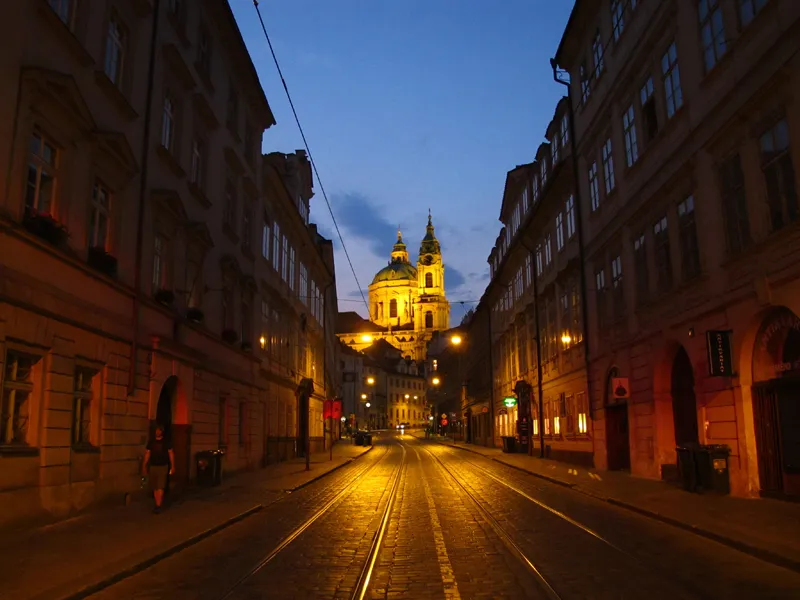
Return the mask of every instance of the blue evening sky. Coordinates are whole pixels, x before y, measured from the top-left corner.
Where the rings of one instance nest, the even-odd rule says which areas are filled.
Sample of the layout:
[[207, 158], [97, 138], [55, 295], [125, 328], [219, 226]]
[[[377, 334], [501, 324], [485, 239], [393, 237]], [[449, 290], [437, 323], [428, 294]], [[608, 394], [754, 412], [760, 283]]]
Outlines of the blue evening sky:
[[[453, 305], [451, 321], [456, 326], [466, 309], [476, 306], [488, 282], [487, 258], [501, 226], [498, 219], [506, 171], [532, 160], [564, 88], [553, 81], [549, 61], [554, 54], [574, 2], [567, 0], [261, 0], [260, 8], [364, 295], [374, 273], [386, 264], [399, 226], [415, 262], [429, 207], [443, 251], [447, 294]], [[264, 134], [263, 151], [291, 152], [304, 146], [257, 19], [252, 0], [230, 0], [278, 124]], [[336, 234], [317, 182], [311, 215], [323, 234], [334, 239], [339, 308], [368, 315]]]

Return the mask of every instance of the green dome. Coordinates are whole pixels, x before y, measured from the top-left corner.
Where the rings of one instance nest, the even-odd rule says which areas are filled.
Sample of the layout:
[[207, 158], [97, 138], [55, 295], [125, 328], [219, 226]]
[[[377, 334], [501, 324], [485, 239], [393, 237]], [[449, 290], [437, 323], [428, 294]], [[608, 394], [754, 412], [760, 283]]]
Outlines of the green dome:
[[406, 262], [392, 262], [377, 273], [373, 279], [372, 284], [385, 281], [399, 280], [416, 281], [417, 277], [417, 271], [415, 267]]

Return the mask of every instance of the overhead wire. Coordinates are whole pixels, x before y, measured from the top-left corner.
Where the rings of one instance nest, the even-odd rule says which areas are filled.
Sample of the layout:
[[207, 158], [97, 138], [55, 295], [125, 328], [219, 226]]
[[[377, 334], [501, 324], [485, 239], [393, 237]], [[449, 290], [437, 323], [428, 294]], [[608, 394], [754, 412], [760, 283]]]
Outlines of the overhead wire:
[[359, 282], [354, 266], [348, 252], [328, 198], [310, 148], [287, 85], [260, 11], [258, 0], [253, 0], [253, 4], [256, 10], [260, 24], [269, 48], [279, 76], [303, 141], [303, 143], [326, 205], [329, 211], [332, 221], [351, 271], [353, 275], [360, 293], [364, 305], [369, 311], [369, 305], [364, 295], [362, 287]]

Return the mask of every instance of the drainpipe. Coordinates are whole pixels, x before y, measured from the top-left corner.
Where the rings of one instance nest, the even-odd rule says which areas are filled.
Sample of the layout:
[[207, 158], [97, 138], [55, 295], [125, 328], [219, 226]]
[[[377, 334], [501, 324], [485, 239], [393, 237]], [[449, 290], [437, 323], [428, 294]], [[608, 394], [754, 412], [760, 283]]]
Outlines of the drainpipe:
[[587, 391], [588, 417], [593, 420], [590, 374], [590, 344], [588, 320], [588, 304], [586, 282], [586, 260], [583, 233], [582, 206], [580, 194], [580, 180], [578, 172], [578, 160], [577, 156], [572, 92], [570, 82], [560, 79], [558, 73], [558, 65], [553, 57], [550, 61], [553, 72], [554, 81], [565, 86], [567, 90], [568, 110], [571, 157], [577, 227], [581, 281], [581, 304], [582, 314], [585, 368], [587, 380]]
[[141, 170], [136, 243], [134, 282], [134, 293], [132, 315], [133, 324], [132, 329], [131, 355], [127, 393], [131, 397], [135, 392], [135, 381], [137, 366], [140, 310], [142, 258], [144, 227], [144, 221], [148, 181], [148, 170], [152, 113], [152, 102], [155, 72], [155, 63], [160, 5], [160, 0], [154, 0], [153, 11], [153, 24], [151, 38], [144, 120], [144, 126], [141, 159]]

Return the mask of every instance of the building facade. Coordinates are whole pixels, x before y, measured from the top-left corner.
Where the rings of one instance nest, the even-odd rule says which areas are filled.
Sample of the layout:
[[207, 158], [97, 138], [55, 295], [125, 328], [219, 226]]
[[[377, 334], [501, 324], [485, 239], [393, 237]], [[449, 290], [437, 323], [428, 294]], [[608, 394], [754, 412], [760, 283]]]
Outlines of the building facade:
[[434, 333], [449, 328], [449, 305], [445, 290], [445, 268], [439, 243], [429, 213], [426, 233], [421, 242], [416, 268], [410, 261], [407, 248], [399, 231], [389, 264], [375, 275], [369, 287], [369, 320], [362, 319], [354, 312], [342, 314], [337, 325], [337, 334], [344, 343], [359, 351], [366, 349], [377, 339], [384, 339], [402, 351], [403, 355], [417, 361], [425, 360], [427, 345]]
[[[0, 93], [0, 154], [6, 165], [0, 232], [0, 360], [2, 364], [2, 430], [0, 448], [0, 520], [7, 521], [49, 513], [59, 515], [138, 490], [140, 462], [154, 423], [164, 425], [175, 447], [176, 471], [170, 485], [181, 485], [193, 477], [196, 451], [224, 448], [226, 470], [252, 468], [296, 452], [300, 374], [312, 375], [320, 389], [334, 393], [335, 345], [332, 328], [320, 334], [337, 310], [332, 289], [332, 248], [307, 223], [307, 186], [302, 208], [294, 197], [290, 210], [262, 188], [273, 162], [260, 154], [262, 131], [276, 123], [228, 4], [220, 0], [200, 4], [152, 1], [83, 3], [65, 0], [4, 4], [0, 12], [4, 49], [1, 60], [8, 80]], [[321, 295], [314, 310], [291, 297], [269, 273], [256, 245], [261, 216], [285, 220]], [[262, 340], [273, 339], [276, 321], [291, 323], [309, 339], [295, 342], [279, 376]], [[259, 328], [260, 298], [288, 295], [294, 311], [281, 304], [276, 320]], [[314, 413], [309, 412], [317, 438], [323, 432]], [[313, 375], [328, 358], [328, 376]], [[295, 350], [304, 342], [308, 351], [303, 359]], [[272, 451], [267, 442], [280, 437]]]
[[742, 0], [596, 3], [577, 1], [553, 62], [569, 74], [585, 234], [586, 286], [589, 291], [591, 422], [596, 466], [654, 478], [674, 476], [677, 446], [695, 443], [728, 445], [732, 493], [739, 495], [797, 496], [800, 492], [796, 450], [800, 433], [793, 418], [800, 362], [800, 281], [797, 179], [800, 138], [800, 54], [800, 4], [789, 0]]

